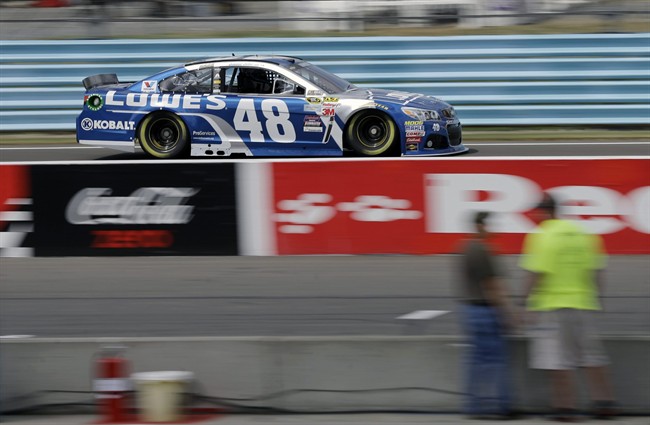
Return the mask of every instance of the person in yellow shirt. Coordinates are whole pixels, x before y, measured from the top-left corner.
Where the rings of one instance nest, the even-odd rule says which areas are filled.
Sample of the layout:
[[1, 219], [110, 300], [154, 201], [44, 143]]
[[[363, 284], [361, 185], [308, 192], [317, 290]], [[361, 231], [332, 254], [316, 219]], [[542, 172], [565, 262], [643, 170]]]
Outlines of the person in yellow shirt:
[[614, 400], [607, 372], [608, 359], [597, 336], [594, 316], [601, 308], [599, 297], [602, 292], [602, 271], [607, 264], [600, 236], [587, 234], [576, 222], [557, 218], [556, 200], [551, 196], [545, 193], [543, 201], [536, 207], [542, 221], [535, 231], [527, 235], [524, 241], [520, 266], [529, 272], [529, 279], [526, 290], [527, 306], [533, 325], [531, 337], [530, 362], [532, 368], [549, 371], [553, 397], [554, 419], [563, 422], [576, 422], [576, 397], [571, 371], [579, 367], [585, 368], [595, 408], [595, 415], [599, 420], [614, 417]]

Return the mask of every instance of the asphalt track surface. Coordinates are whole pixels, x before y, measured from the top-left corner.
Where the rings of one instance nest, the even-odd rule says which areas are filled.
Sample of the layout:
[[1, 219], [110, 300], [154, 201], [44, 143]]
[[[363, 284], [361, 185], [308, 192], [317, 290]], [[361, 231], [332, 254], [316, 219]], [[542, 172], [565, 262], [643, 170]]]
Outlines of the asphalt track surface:
[[[523, 156], [525, 157], [544, 156], [650, 156], [650, 142], [630, 140], [623, 141], [601, 140], [602, 141], [575, 141], [571, 142], [553, 141], [539, 141], [475, 142], [465, 144], [470, 148], [469, 152], [457, 157], [465, 157]], [[6, 145], [0, 146], [0, 162], [55, 161], [108, 160], [136, 160], [145, 159], [143, 152], [133, 153], [124, 153], [99, 147], [78, 145], [67, 143], [62, 144], [34, 145]], [[438, 160], [445, 158], [432, 158]]]
[[[368, 335], [452, 335], [460, 333], [454, 285], [457, 280], [454, 256], [385, 256], [222, 257], [32, 258], [0, 258], [0, 335], [33, 335], [38, 337], [231, 336]], [[599, 319], [604, 334], [622, 335], [650, 335], [650, 262], [647, 256], [612, 256], [606, 272], [605, 312]], [[525, 273], [518, 268], [516, 256], [501, 258], [506, 283], [517, 301], [523, 287]], [[421, 309], [448, 312], [430, 320], [406, 320], [398, 317]]]

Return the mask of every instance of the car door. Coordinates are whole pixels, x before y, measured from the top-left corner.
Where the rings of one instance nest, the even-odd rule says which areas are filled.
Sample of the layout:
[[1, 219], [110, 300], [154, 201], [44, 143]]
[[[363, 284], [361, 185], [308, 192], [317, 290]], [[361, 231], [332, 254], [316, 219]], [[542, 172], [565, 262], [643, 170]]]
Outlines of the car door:
[[229, 117], [233, 127], [241, 139], [253, 150], [258, 150], [256, 154], [273, 153], [277, 151], [303, 149], [305, 144], [322, 144], [325, 132], [322, 121], [315, 111], [310, 109], [304, 95], [304, 89], [285, 76], [267, 68], [250, 66], [230, 67], [221, 70], [223, 83], [222, 93], [225, 97]]

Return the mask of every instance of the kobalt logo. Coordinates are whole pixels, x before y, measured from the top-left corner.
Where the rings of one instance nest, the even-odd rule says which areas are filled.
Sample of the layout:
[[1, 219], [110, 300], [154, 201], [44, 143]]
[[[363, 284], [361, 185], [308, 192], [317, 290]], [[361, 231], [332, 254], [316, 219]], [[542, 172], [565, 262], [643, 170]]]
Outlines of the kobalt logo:
[[84, 118], [81, 123], [82, 130], [89, 131], [93, 129], [93, 120], [89, 118]]
[[84, 118], [81, 123], [82, 130], [90, 131], [95, 129], [110, 130], [135, 130], [135, 122], [131, 121], [123, 121], [101, 120], [95, 120], [88, 118]]
[[85, 188], [78, 192], [71, 200], [66, 209], [66, 219], [71, 223], [77, 225], [116, 224], [185, 224], [192, 221], [194, 206], [184, 204], [201, 189], [182, 187], [144, 187], [136, 190], [129, 196], [110, 196], [113, 191], [109, 188]]

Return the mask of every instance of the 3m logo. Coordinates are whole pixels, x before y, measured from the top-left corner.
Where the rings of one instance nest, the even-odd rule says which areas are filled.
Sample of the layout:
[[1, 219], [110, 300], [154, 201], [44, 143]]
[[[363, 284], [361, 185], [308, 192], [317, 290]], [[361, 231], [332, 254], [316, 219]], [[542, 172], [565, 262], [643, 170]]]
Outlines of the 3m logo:
[[34, 249], [25, 245], [28, 235], [32, 233], [34, 228], [33, 223], [32, 201], [30, 197], [30, 189], [28, 168], [21, 166], [6, 166], [0, 166], [0, 257], [29, 257], [34, 255]]

